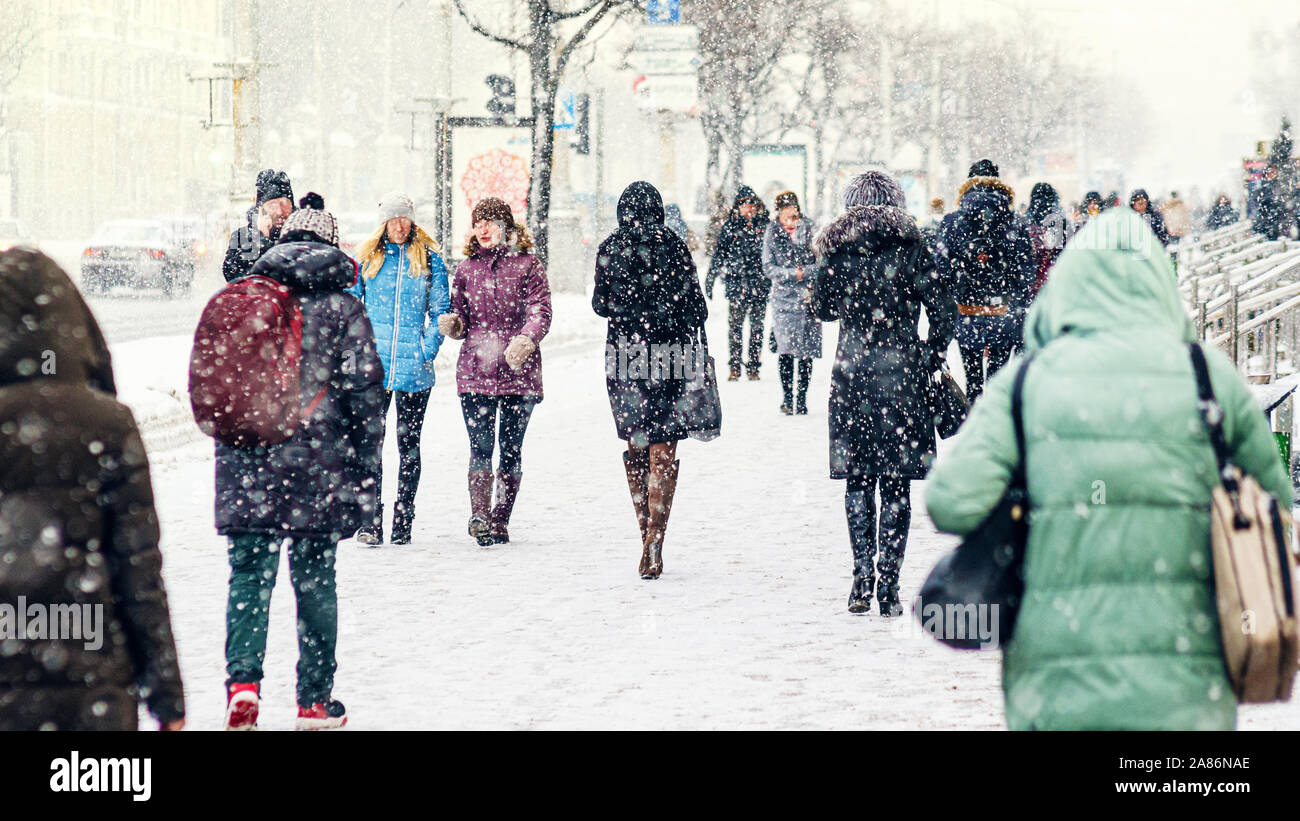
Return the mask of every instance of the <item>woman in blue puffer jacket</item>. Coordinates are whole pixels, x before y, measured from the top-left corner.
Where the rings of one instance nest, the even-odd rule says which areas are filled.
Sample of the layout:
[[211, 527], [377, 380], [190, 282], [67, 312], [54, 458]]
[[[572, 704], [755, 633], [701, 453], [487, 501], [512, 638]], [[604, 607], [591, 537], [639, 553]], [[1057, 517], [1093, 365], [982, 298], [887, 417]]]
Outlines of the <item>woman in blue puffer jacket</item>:
[[[379, 207], [381, 227], [357, 248], [359, 275], [351, 291], [364, 302], [373, 330], [384, 373], [384, 420], [396, 394], [398, 448], [400, 457], [399, 488], [392, 519], [392, 544], [408, 544], [415, 511], [414, 502], [421, 469], [420, 436], [430, 391], [435, 382], [434, 362], [443, 340], [436, 318], [449, 310], [448, 278], [437, 243], [413, 222], [414, 208], [410, 198], [398, 192], [384, 196]], [[383, 544], [382, 468], [374, 478], [376, 498], [374, 522], [356, 532], [357, 542], [373, 546]]]

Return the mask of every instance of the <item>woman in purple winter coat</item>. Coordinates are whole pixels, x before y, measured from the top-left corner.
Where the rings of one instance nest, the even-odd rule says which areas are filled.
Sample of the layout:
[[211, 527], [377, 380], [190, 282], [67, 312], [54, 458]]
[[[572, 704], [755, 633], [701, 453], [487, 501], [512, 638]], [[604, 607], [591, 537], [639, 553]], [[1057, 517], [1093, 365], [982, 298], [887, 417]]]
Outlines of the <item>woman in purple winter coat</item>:
[[[456, 268], [451, 289], [450, 312], [439, 317], [439, 327], [446, 337], [463, 341], [457, 364], [457, 383], [471, 448], [468, 478], [472, 514], [467, 528], [480, 546], [509, 542], [507, 527], [521, 481], [521, 446], [532, 410], [543, 398], [540, 343], [549, 330], [552, 314], [550, 290], [545, 270], [539, 259], [529, 252], [533, 243], [527, 229], [515, 221], [509, 205], [498, 198], [481, 200], [472, 211], [472, 232], [465, 247], [466, 259]], [[492, 455], [500, 446], [493, 502]]]

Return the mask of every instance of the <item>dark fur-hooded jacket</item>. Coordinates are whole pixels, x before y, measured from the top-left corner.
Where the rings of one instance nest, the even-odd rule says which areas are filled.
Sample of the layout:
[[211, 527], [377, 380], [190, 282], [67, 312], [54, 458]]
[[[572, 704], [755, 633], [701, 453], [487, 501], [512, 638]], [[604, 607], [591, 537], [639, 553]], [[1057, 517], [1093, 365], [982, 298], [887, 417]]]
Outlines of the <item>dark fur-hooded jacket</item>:
[[52, 261], [40, 253], [14, 250], [0, 254], [0, 523], [0, 603], [17, 609], [21, 595], [31, 604], [99, 609], [99, 647], [86, 631], [71, 640], [0, 637], [0, 729], [134, 729], [137, 698], [161, 721], [173, 721], [186, 713], [161, 564], [160, 537], [146, 453], [130, 409], [117, 401], [109, 351], [94, 319], [70, 278]]
[[[927, 383], [952, 338], [957, 318], [955, 302], [935, 270], [932, 257], [913, 218], [902, 208], [882, 205], [854, 206], [825, 227], [812, 244], [819, 261], [812, 283], [812, 309], [819, 320], [840, 322], [830, 404], [830, 477], [881, 476], [923, 478], [935, 452], [935, 429], [928, 410]], [[929, 324], [928, 340], [918, 336], [920, 307], [925, 307]]]
[[958, 303], [968, 305], [990, 305], [999, 297], [1011, 306], [1017, 337], [1019, 324], [1032, 297], [1032, 289], [1037, 277], [1037, 260], [1031, 238], [1031, 223], [1013, 212], [1014, 192], [997, 177], [976, 176], [967, 179], [959, 190], [958, 209], [944, 217], [939, 229], [935, 251], [935, 264], [943, 278], [948, 282]]

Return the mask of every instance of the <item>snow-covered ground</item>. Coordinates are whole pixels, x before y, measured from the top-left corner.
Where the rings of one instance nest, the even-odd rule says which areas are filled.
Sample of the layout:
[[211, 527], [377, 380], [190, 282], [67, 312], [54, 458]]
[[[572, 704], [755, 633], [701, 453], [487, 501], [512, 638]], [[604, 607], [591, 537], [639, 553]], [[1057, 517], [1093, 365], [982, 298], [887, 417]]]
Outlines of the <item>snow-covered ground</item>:
[[[827, 326], [826, 357], [815, 364], [809, 417], [782, 417], [775, 359], [769, 352], [762, 382], [723, 383], [724, 435], [714, 443], [683, 442], [681, 476], [665, 547], [665, 576], [651, 583], [636, 576], [640, 545], [603, 382], [603, 326], [581, 296], [556, 295], [553, 335], [543, 345], [546, 398], [534, 414], [524, 451], [524, 481], [511, 526], [512, 544], [482, 549], [467, 536], [467, 441], [450, 370], [460, 343], [447, 342], [423, 432], [423, 473], [412, 545], [370, 549], [345, 540], [338, 556], [340, 627], [335, 695], [349, 707], [350, 726], [363, 729], [530, 728], [996, 729], [1003, 727], [999, 654], [950, 651], [914, 629], [911, 617], [893, 621], [847, 614], [850, 564], [840, 483], [827, 480], [826, 400], [836, 327]], [[135, 409], [149, 448], [163, 538], [165, 568], [192, 729], [219, 729], [224, 709], [224, 615], [227, 577], [226, 542], [213, 531], [213, 447], [191, 425], [185, 389], [191, 330], [210, 287], [199, 284], [192, 300], [97, 298], [91, 301], [113, 349], [121, 398]], [[289, 730], [294, 718], [295, 615], [286, 567], [273, 600], [261, 726]], [[935, 532], [923, 510], [923, 482], [913, 488], [912, 534], [901, 579], [908, 599], [953, 539]], [[1243, 728], [1300, 728], [1300, 705], [1243, 708]], [[711, 302], [713, 354], [725, 361], [725, 301]], [[385, 460], [390, 504], [396, 463], [391, 420]]]

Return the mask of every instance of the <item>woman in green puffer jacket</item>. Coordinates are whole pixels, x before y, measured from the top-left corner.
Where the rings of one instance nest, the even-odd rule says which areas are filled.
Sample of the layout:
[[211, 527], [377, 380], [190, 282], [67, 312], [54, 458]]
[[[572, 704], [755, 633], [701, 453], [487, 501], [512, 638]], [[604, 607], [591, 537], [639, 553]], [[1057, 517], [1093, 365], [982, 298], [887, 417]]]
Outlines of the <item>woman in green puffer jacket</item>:
[[[1169, 260], [1140, 216], [1126, 207], [1093, 219], [1067, 246], [1026, 318], [1025, 351], [1034, 354], [1023, 390], [1031, 528], [1025, 563], [1026, 591], [1012, 640], [1004, 646], [1003, 684], [1010, 729], [1144, 729], [1225, 730], [1235, 728], [1236, 702], [1224, 667], [1209, 546], [1209, 498], [1217, 479], [1215, 460], [1197, 408], [1196, 384], [1186, 344], [1196, 337], [1180, 301]], [[1018, 455], [1010, 414], [1010, 390], [1018, 365], [1012, 365], [993, 378], [951, 448], [939, 457], [927, 484], [926, 506], [940, 530], [963, 535], [975, 529], [1002, 497]], [[1228, 357], [1206, 346], [1211, 382], [1225, 413], [1225, 433], [1236, 463], [1289, 507], [1293, 493], [1265, 419]]]

